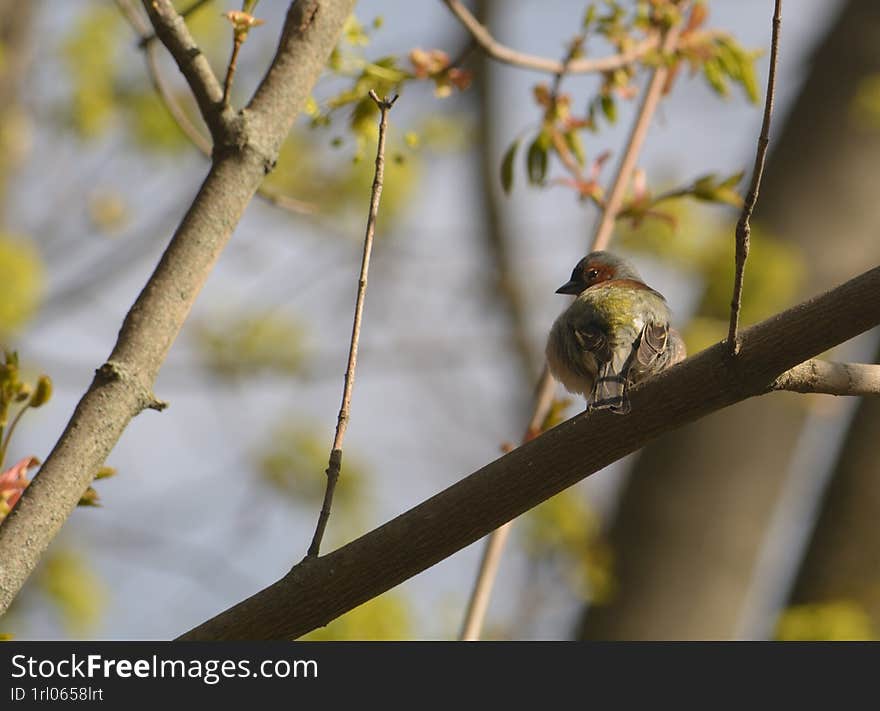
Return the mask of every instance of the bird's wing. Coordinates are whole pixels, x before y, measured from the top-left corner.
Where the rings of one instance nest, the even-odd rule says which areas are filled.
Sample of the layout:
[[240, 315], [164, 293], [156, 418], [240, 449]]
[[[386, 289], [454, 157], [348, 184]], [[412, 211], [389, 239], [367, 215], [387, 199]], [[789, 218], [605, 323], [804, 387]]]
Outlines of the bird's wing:
[[638, 343], [633, 364], [636, 372], [643, 371], [650, 372], [656, 370], [667, 355], [667, 347], [669, 340], [669, 324], [650, 321], [644, 326]]
[[573, 327], [574, 336], [581, 350], [593, 354], [596, 360], [602, 362], [610, 359], [610, 346], [606, 329], [594, 321], [589, 321], [577, 325]]

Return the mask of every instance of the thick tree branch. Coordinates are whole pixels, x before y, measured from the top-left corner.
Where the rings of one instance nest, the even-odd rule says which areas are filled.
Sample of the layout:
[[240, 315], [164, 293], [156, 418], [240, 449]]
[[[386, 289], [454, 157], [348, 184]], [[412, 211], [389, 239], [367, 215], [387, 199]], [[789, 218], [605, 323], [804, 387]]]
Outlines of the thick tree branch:
[[231, 116], [231, 112], [223, 113], [223, 90], [208, 61], [195, 42], [187, 27], [185, 20], [175, 9], [170, 0], [143, 0], [144, 7], [155, 30], [156, 35], [170, 52], [191, 89], [204, 119], [217, 143], [217, 137]]
[[824, 294], [747, 329], [741, 335], [741, 350], [735, 361], [729, 358], [723, 341], [645, 382], [632, 391], [632, 412], [623, 418], [606, 412], [583, 413], [527, 443], [382, 526], [324, 557], [306, 559], [274, 584], [187, 633], [182, 639], [294, 638], [320, 626], [437, 563], [543, 501], [642, 446], [663, 433], [745, 399], [767, 392], [781, 374], [826, 350], [880, 324], [880, 266]]
[[770, 63], [761, 132], [759, 136], [751, 181], [735, 231], [736, 248], [735, 253], [735, 274], [727, 343], [729, 355], [735, 355], [738, 349], [737, 334], [741, 306], [745, 264], [749, 254], [751, 228], [749, 221], [757, 201], [769, 140], [769, 134], [774, 102], [776, 70], [777, 66], [782, 0], [775, 0], [775, 8], [772, 23], [772, 33], [770, 57]]
[[354, 0], [300, 0], [291, 4], [276, 56], [256, 95], [261, 100], [232, 128], [234, 135], [222, 135], [224, 150], [216, 153], [210, 171], [154, 272], [125, 319], [107, 364], [100, 368], [51, 454], [20, 500], [0, 526], [0, 613], [5, 611], [76, 504], [133, 416], [157, 402], [151, 393], [153, 382], [200, 290], [245, 209], [275, 159], [295, 117], [302, 108], [329, 55], [354, 4]]
[[880, 395], [880, 365], [829, 362], [821, 360], [809, 360], [787, 371], [773, 382], [770, 389], [806, 393], [826, 394], [840, 396], [869, 396]]

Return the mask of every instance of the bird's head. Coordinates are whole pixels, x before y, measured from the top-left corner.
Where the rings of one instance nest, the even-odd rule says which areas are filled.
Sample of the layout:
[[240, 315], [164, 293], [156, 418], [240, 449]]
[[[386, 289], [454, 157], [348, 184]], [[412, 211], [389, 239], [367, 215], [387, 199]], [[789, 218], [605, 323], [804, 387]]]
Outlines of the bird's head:
[[555, 293], [577, 295], [597, 284], [611, 280], [624, 279], [642, 281], [641, 277], [634, 267], [626, 260], [606, 251], [595, 251], [582, 258], [573, 269], [570, 280], [557, 289]]

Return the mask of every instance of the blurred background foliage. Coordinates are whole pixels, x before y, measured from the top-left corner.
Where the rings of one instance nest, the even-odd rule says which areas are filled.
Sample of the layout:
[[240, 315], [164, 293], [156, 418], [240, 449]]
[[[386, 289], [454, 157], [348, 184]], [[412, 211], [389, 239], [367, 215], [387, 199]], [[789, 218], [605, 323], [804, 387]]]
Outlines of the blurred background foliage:
[[[532, 74], [490, 67], [437, 2], [441, 22], [416, 29], [400, 4], [382, 3], [351, 18], [303, 117], [291, 133], [266, 186], [309, 207], [294, 214], [267, 207], [241, 229], [163, 374], [181, 433], [139, 421], [122, 446], [132, 499], [117, 491], [101, 510], [80, 512], [0, 627], [21, 636], [111, 636], [107, 618], [153, 633], [123, 608], [150, 604], [132, 596], [125, 566], [178, 557], [141, 588], [162, 590], [164, 606], [186, 610], [156, 634], [182, 630], [281, 574], [253, 552], [260, 547], [277, 553], [271, 565], [287, 565], [298, 540], [309, 535], [321, 500], [347, 333], [376, 135], [375, 107], [366, 92], [403, 95], [393, 114], [377, 256], [366, 313], [365, 361], [392, 363], [392, 377], [365, 370], [355, 394], [354, 420], [328, 535], [331, 546], [340, 545], [483, 463], [526, 419], [519, 409], [537, 375], [514, 363], [532, 363], [559, 303], [547, 297], [584, 248], [585, 222], [594, 217], [653, 56], [634, 72], [564, 80], [556, 92]], [[26, 367], [58, 374], [64, 403], [30, 424], [11, 458], [48, 452], [89, 374], [106, 352], [119, 321], [204, 172], [205, 164], [150, 83], [136, 35], [115, 3], [88, 0], [58, 5], [0, 0], [0, 204], [0, 345], [19, 346]], [[765, 58], [757, 51], [770, 27], [765, 5], [753, 2], [744, 25], [761, 27], [749, 39], [714, 34], [685, 57], [712, 91], [731, 100], [719, 105], [682, 71], [660, 122], [669, 131], [698, 105], [703, 134], [728, 113], [742, 140], [721, 158], [685, 156], [687, 135], [679, 135], [664, 166], [653, 153], [644, 186], [633, 186], [615, 241], [671, 300], [691, 354], [722, 338], [726, 331], [739, 183], [726, 176], [750, 164]], [[620, 471], [610, 494], [589, 482], [556, 496], [522, 518], [488, 625], [490, 638], [569, 636], [582, 607], [613, 609], [631, 591], [628, 550], [615, 535], [618, 496], [627, 497]], [[454, 636], [473, 576], [477, 547], [463, 563], [444, 563], [420, 589], [427, 602], [403, 585], [307, 636], [311, 639], [395, 639]], [[497, 2], [478, 3], [490, 24], [545, 53], [613, 51], [638, 36], [661, 3], [625, 2], [554, 6], [531, 16], [519, 33]], [[813, 292], [814, 259], [781, 223], [757, 214], [741, 312], [746, 326]], [[797, 603], [775, 617], [767, 635], [783, 639], [872, 638], [879, 623], [869, 604], [838, 594], [832, 600]], [[284, 3], [259, 3], [256, 14], [268, 20], [245, 42], [232, 100], [243, 104], [271, 59]], [[230, 26], [220, 13], [239, 4], [217, 0], [192, 13], [186, 21], [218, 74], [229, 58]], [[867, 61], [848, 102], [853, 130], [877, 130], [877, 71]], [[190, 94], [161, 46], [159, 67], [185, 117], [206, 135]], [[228, 528], [187, 530], [194, 499]], [[700, 3], [693, 30], [713, 29], [718, 3]], [[49, 604], [57, 613], [62, 631], [35, 620]], [[100, 534], [102, 523], [126, 531], [112, 547]], [[167, 449], [169, 459], [141, 464], [140, 452]], [[488, 288], [485, 304], [475, 298], [484, 281], [514, 288]], [[311, 297], [312, 281], [334, 286]], [[648, 139], [668, 149], [669, 133]], [[579, 49], [570, 32], [590, 38]], [[36, 179], [27, 167], [40, 158]]]
[[39, 304], [43, 290], [45, 277], [43, 264], [37, 251], [29, 240], [23, 237], [0, 234], [0, 336], [5, 340], [13, 336], [33, 315]]

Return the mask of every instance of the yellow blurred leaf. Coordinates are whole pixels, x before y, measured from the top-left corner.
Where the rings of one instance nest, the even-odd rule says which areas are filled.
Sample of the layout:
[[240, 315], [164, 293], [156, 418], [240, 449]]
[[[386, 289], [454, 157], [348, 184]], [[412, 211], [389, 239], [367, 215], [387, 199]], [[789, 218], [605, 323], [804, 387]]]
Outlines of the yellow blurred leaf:
[[870, 617], [866, 611], [857, 601], [844, 599], [822, 603], [804, 604], [791, 607], [783, 612], [777, 624], [776, 638], [785, 641], [862, 641], [875, 639]]
[[114, 85], [114, 74], [116, 69], [115, 54], [120, 38], [124, 36], [120, 29], [120, 17], [118, 12], [110, 3], [92, 6], [78, 17], [63, 47], [63, 54], [72, 78], [71, 93], [70, 119], [75, 129], [85, 137], [94, 137], [105, 128], [113, 112], [115, 100]]
[[98, 191], [90, 195], [88, 199], [88, 213], [93, 226], [102, 232], [110, 234], [117, 233], [125, 227], [130, 219], [127, 205], [120, 193], [105, 191]]
[[73, 633], [83, 633], [96, 625], [106, 604], [108, 595], [103, 582], [95, 575], [86, 559], [78, 553], [70, 550], [49, 552], [42, 561], [38, 579], [39, 586], [59, 610], [64, 624]]
[[581, 492], [576, 489], [569, 489], [553, 497], [528, 513], [520, 530], [525, 550], [530, 557], [544, 560], [555, 557], [558, 561], [563, 578], [573, 593], [596, 604], [600, 604], [610, 599], [616, 588], [612, 551], [601, 535], [601, 522]]
[[412, 625], [409, 607], [404, 597], [399, 593], [392, 591], [371, 600], [333, 621], [325, 627], [310, 632], [302, 639], [310, 641], [339, 641], [346, 640], [359, 641], [400, 640], [410, 638]]
[[260, 372], [268, 371], [292, 375], [303, 372], [306, 358], [305, 329], [300, 323], [286, 317], [268, 312], [226, 317], [222, 319], [204, 320], [195, 328], [196, 343], [205, 366], [216, 375], [227, 378], [242, 377], [251, 377]]
[[33, 314], [37, 308], [42, 294], [44, 282], [44, 273], [43, 264], [36, 250], [29, 241], [22, 238], [0, 233], [0, 337], [7, 337], [18, 330]]

